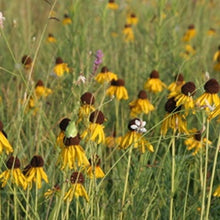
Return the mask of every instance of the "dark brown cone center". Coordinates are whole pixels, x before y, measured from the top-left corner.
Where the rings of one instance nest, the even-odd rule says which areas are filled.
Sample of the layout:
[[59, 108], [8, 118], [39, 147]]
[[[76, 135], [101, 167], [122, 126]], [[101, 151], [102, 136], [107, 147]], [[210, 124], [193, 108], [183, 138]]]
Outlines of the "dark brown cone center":
[[165, 110], [169, 113], [176, 112], [181, 110], [181, 106], [177, 107], [176, 104], [175, 98], [172, 98], [168, 99], [168, 100], [165, 105]]
[[150, 78], [159, 78], [159, 72], [155, 70], [153, 70], [150, 75]]
[[116, 80], [112, 80], [111, 83], [112, 86], [124, 86], [125, 84], [125, 83], [123, 79], [120, 79]]
[[16, 157], [11, 156], [6, 163], [7, 168], [10, 169], [15, 168], [13, 169], [20, 168], [20, 160]]
[[89, 92], [87, 92], [83, 94], [80, 99], [81, 99], [81, 103], [84, 104], [93, 105], [95, 102], [95, 98], [93, 94]]
[[37, 84], [36, 82], [36, 87], [39, 86], [44, 86], [44, 84], [42, 80], [38, 80]]
[[62, 131], [65, 131], [68, 125], [71, 120], [69, 118], [65, 118], [60, 122], [59, 126]]
[[62, 64], [63, 62], [62, 58], [61, 57], [57, 57], [55, 63], [58, 64]]
[[220, 90], [220, 86], [216, 79], [211, 79], [209, 80], [205, 83], [204, 88], [207, 93], [215, 94], [219, 92]]
[[147, 94], [145, 90], [141, 90], [138, 95], [138, 98], [143, 99], [147, 99]]
[[130, 131], [134, 131], [137, 129], [134, 129], [130, 126], [135, 125], [136, 125], [135, 121], [137, 120], [140, 121], [140, 119], [139, 118], [135, 118], [131, 120], [130, 120], [128, 124], [128, 128]]
[[105, 65], [103, 68], [102, 66], [101, 73], [107, 73], [109, 71], [107, 67]]
[[32, 168], [33, 167], [43, 167], [44, 163], [44, 161], [42, 157], [38, 155], [35, 155], [31, 160], [30, 164]]
[[90, 115], [89, 121], [93, 123], [102, 124], [103, 124], [105, 119], [104, 115], [101, 111], [95, 110], [97, 111], [92, 112]]
[[186, 83], [182, 86], [181, 91], [184, 95], [191, 96], [193, 96], [195, 93], [196, 88], [194, 83], [192, 82], [188, 82]]
[[78, 145], [79, 145], [80, 141], [80, 136], [78, 133], [75, 137], [72, 137], [68, 138], [64, 137], [63, 141], [65, 145], [65, 146]]
[[77, 183], [83, 184], [84, 182], [84, 177], [82, 173], [77, 172], [73, 172], [70, 178], [70, 180], [72, 184]]
[[32, 63], [32, 60], [29, 56], [25, 55], [22, 57], [22, 62], [21, 60], [22, 64], [27, 65]]
[[201, 133], [202, 132], [198, 131], [197, 132], [194, 136], [194, 137], [197, 141], [201, 141]]

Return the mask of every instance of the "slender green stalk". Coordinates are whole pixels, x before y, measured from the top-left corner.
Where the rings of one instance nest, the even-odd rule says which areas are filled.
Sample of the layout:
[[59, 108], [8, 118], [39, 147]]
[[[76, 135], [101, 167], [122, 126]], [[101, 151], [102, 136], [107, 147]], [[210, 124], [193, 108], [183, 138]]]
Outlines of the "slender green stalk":
[[130, 171], [131, 160], [133, 145], [131, 145], [129, 151], [128, 159], [127, 168], [125, 180], [124, 189], [122, 198], [121, 209], [122, 209], [120, 213], [120, 220], [124, 219], [123, 218], [123, 210], [125, 202], [127, 188], [128, 186], [129, 171]]
[[35, 204], [34, 208], [35, 207], [34, 209], [36, 216], [38, 212], [38, 188], [36, 183], [35, 194]]
[[[201, 220], [203, 219], [205, 210], [205, 206], [206, 190], [206, 185], [208, 165], [208, 153], [209, 147], [208, 149], [208, 144], [206, 144], [207, 146], [206, 145], [205, 161], [205, 171], [203, 181], [203, 185], [202, 200], [201, 214], [200, 219]], [[209, 135], [209, 121], [207, 120], [206, 138], [208, 141]]]
[[191, 174], [190, 169], [191, 169], [189, 166], [188, 174], [187, 183], [185, 195], [184, 209], [183, 214], [183, 220], [186, 219], [186, 215], [187, 201], [189, 188], [190, 182], [190, 176]]
[[[215, 174], [216, 170], [217, 160], [219, 151], [220, 141], [220, 134], [219, 132], [219, 136], [216, 148], [214, 160], [213, 165], [212, 173], [211, 177], [210, 188], [208, 196], [208, 200], [206, 212], [206, 217], [204, 218], [208, 220], [210, 207], [211, 201], [212, 191], [214, 179]], [[208, 148], [208, 143], [205, 144], [207, 145], [206, 148]]]
[[171, 179], [171, 193], [170, 208], [170, 215], [169, 219], [172, 220], [173, 218], [173, 200], [175, 189], [175, 131], [172, 137], [172, 164]]
[[17, 210], [18, 206], [17, 201], [17, 195], [16, 186], [14, 185], [13, 195], [14, 193], [13, 197], [14, 195], [14, 206], [13, 210], [14, 214], [14, 220], [15, 220], [19, 219], [17, 218], [18, 214]]

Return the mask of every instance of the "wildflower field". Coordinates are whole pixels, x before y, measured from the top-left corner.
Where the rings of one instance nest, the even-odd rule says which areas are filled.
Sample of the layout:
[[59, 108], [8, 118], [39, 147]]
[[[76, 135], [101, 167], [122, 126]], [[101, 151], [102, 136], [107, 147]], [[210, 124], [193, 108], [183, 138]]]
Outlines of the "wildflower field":
[[214, 220], [220, 218], [220, 122], [220, 0], [190, 0], [186, 1], [170, 0], [40, 0], [10, 1], [0, 0], [0, 192], [0, 219], [47, 219], [51, 220], [68, 219], [138, 219], [201, 219]]

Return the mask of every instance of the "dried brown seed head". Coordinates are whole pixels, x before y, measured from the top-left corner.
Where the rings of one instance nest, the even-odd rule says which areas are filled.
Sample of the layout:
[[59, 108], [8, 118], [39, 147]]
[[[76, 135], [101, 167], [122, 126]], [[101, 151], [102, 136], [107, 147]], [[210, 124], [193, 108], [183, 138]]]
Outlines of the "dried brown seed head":
[[95, 98], [93, 94], [89, 92], [87, 92], [83, 94], [80, 99], [81, 99], [81, 103], [84, 104], [93, 105], [95, 102]]

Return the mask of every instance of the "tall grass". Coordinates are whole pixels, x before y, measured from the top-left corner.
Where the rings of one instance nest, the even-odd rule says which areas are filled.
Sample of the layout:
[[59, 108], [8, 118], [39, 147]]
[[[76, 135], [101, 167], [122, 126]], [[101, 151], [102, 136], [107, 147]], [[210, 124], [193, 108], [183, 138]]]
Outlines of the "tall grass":
[[[196, 98], [204, 92], [203, 86], [206, 81], [204, 72], [209, 72], [210, 76], [219, 80], [219, 72], [213, 71], [213, 55], [218, 48], [220, 18], [219, 13], [220, 2], [204, 0], [185, 1], [169, 0], [127, 0], [116, 1], [120, 8], [114, 12], [106, 7], [108, 1], [101, 0], [29, 1], [13, 1], [1, 0], [0, 9], [5, 17], [4, 28], [0, 30], [0, 86], [0, 117], [14, 150], [13, 155], [20, 159], [22, 169], [26, 166], [34, 155], [38, 154], [42, 156], [45, 162], [44, 169], [49, 179], [49, 183], [43, 183], [42, 188], [37, 189], [34, 183], [32, 189], [24, 190], [10, 182], [0, 191], [0, 219], [218, 219], [220, 215], [219, 207], [220, 200], [211, 195], [220, 181], [218, 157], [219, 139], [219, 124], [214, 120], [207, 124], [206, 120], [207, 116], [203, 110], [197, 109], [195, 113], [187, 116], [188, 129], [207, 127], [203, 135], [213, 142], [205, 147], [194, 157], [184, 144], [187, 135], [169, 132], [165, 137], [161, 136], [160, 129], [165, 113], [164, 106], [169, 91], [165, 90], [158, 94], [147, 93], [156, 110], [148, 115], [142, 115], [142, 119], [148, 122], [145, 137], [154, 145], [154, 154], [147, 151], [143, 154], [132, 146], [124, 150], [108, 147], [104, 144], [97, 144], [83, 140], [81, 142], [88, 158], [96, 152], [101, 158], [101, 166], [106, 175], [102, 180], [85, 178], [84, 186], [89, 196], [88, 203], [83, 197], [75, 198], [70, 202], [62, 200], [69, 187], [69, 179], [73, 170], [66, 169], [61, 170], [58, 161], [60, 150], [55, 141], [59, 133], [59, 122], [65, 116], [76, 122], [81, 96], [86, 90], [92, 92], [96, 99], [96, 108], [101, 109], [107, 119], [105, 123], [105, 135], [110, 136], [116, 127], [116, 136], [122, 136], [128, 131], [127, 126], [130, 119], [128, 103], [137, 97], [139, 90], [143, 89], [144, 83], [153, 69], [158, 70], [162, 81], [169, 85], [176, 74], [182, 72], [186, 81], [194, 81], [197, 88]], [[100, 49], [104, 54], [102, 66], [106, 65], [110, 70], [125, 80], [125, 86], [128, 90], [129, 100], [117, 101], [105, 95], [107, 85], [100, 85], [91, 76], [95, 52]], [[26, 111], [29, 99], [39, 78], [43, 80], [45, 86], [52, 89], [53, 93], [39, 101], [36, 115], [31, 111]], [[181, 39], [190, 24], [195, 24], [197, 35], [191, 42], [197, 52], [187, 60], [179, 55], [184, 51], [184, 44]], [[129, 12], [134, 12], [140, 21], [133, 27], [135, 38], [134, 42], [128, 43], [124, 41], [122, 31], [126, 22], [126, 17]], [[70, 73], [58, 79], [52, 75], [55, 59], [59, 55], [71, 68]], [[31, 71], [25, 71], [20, 59], [26, 54], [32, 57], [33, 65]], [[61, 190], [46, 200], [44, 193], [58, 183]], [[7, 169], [6, 164], [8, 156], [4, 152], [0, 156], [0, 167], [2, 172]], [[84, 84], [76, 85], [76, 81], [81, 72], [89, 80]], [[65, 12], [72, 18], [72, 24], [63, 26], [62, 21]], [[58, 42], [51, 44], [46, 41], [48, 33], [53, 33]], [[216, 36], [208, 36], [207, 32], [211, 27], [216, 29]], [[81, 125], [80, 131], [84, 130], [86, 125]]]

